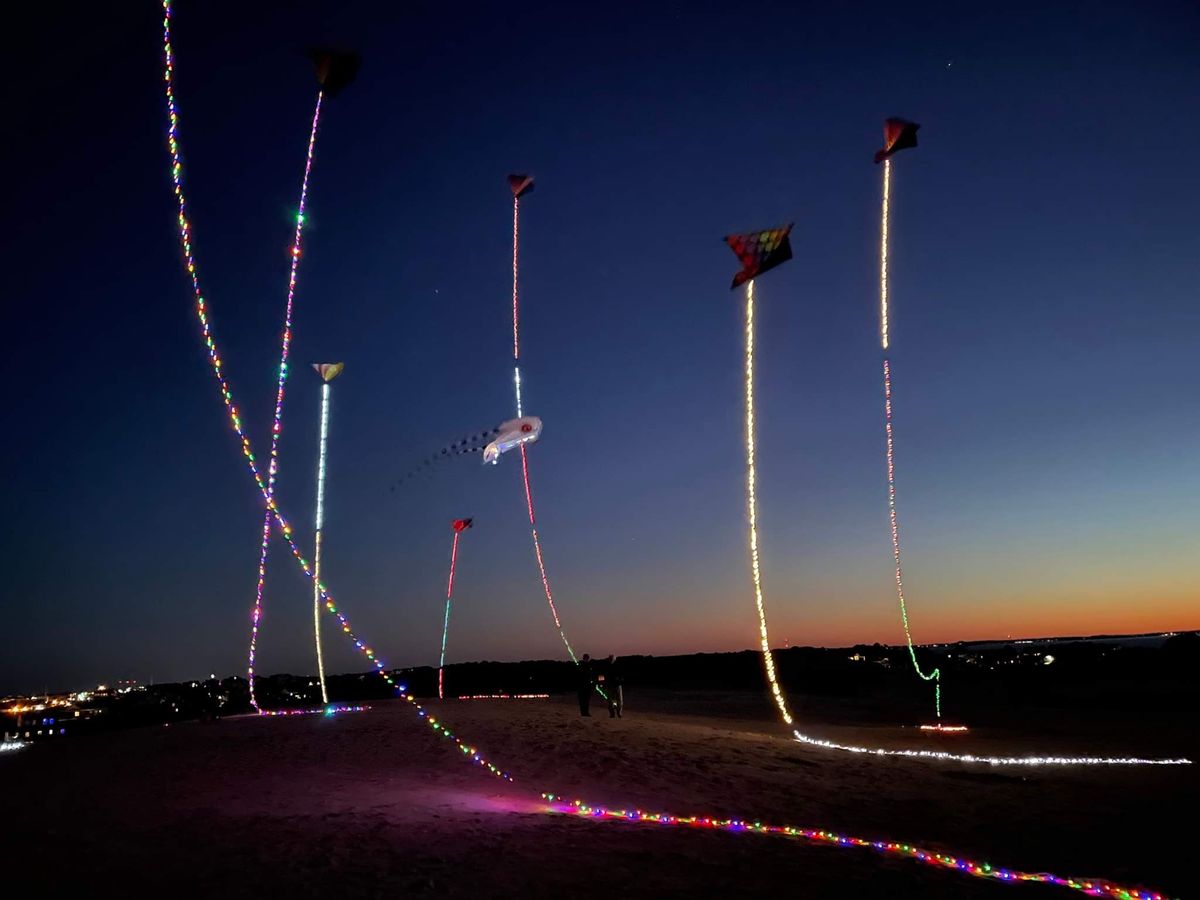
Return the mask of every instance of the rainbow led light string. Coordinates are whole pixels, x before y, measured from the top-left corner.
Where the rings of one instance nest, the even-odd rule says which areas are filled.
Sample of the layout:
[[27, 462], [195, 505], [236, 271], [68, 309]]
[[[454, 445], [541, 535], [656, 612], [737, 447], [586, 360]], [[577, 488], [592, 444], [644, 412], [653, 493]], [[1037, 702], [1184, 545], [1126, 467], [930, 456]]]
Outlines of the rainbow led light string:
[[[191, 225], [187, 218], [178, 141], [178, 117], [173, 95], [173, 57], [170, 40], [172, 0], [163, 0], [164, 49], [166, 94], [170, 124], [168, 140], [172, 158], [172, 174], [179, 207], [178, 221], [185, 265], [192, 282], [197, 314], [213, 371], [219, 385], [232, 428], [239, 438], [247, 466], [302, 571], [315, 581], [314, 574], [295, 542], [289, 525], [266, 488], [248, 437], [243, 430], [231, 390], [225, 378], [200, 287], [191, 241]], [[1123, 900], [1164, 900], [1160, 894], [1117, 887], [1107, 882], [1067, 879], [1045, 874], [1031, 875], [938, 855], [902, 844], [868, 842], [823, 831], [807, 832], [802, 829], [791, 829], [794, 836], [829, 842], [832, 846], [872, 846], [883, 851], [906, 856], [935, 865], [948, 865], [942, 860], [954, 860], [949, 866], [967, 874], [1007, 881], [1039, 880], [1087, 891], [1095, 895], [1117, 897]], [[455, 744], [467, 762], [488, 770], [494, 776], [510, 782], [514, 780], [509, 773], [499, 768], [434, 717], [388, 672], [372, 650], [355, 637], [347, 619], [321, 584], [316, 582], [329, 612], [337, 617], [344, 631], [403, 701], [409, 702], [435, 733]], [[696, 817], [681, 818], [664, 814], [613, 811], [587, 806], [577, 800], [570, 809], [577, 814], [609, 819], [614, 818], [670, 824], [692, 824], [701, 820]], [[766, 832], [773, 826], [707, 818], [704, 822], [735, 831]], [[545, 792], [541, 798], [553, 803], [561, 798]], [[776, 829], [789, 834], [787, 827]]]
[[444, 665], [448, 633], [448, 627], [453, 591], [459, 540], [462, 533], [471, 527], [472, 519], [459, 519], [452, 523], [453, 536], [452, 541], [452, 548], [444, 615], [443, 632], [438, 671], [438, 696], [439, 700], [444, 698]]
[[[523, 175], [511, 175], [508, 180], [513, 194], [512, 292], [514, 389], [517, 419], [523, 417], [520, 366], [518, 267], [519, 257], [519, 230], [520, 196], [532, 190], [533, 178]], [[563, 629], [549, 582], [537, 527], [530, 480], [526, 445], [520, 444], [520, 448], [523, 481], [533, 544], [542, 585], [556, 628], [572, 661], [578, 663], [577, 657]]]
[[370, 711], [371, 707], [366, 705], [347, 705], [343, 704], [331, 705], [326, 703], [321, 707], [302, 709], [297, 708], [259, 711], [259, 715], [270, 717], [281, 717], [307, 715], [319, 715], [332, 716], [336, 714]]
[[207, 305], [200, 287], [197, 267], [192, 244], [192, 227], [188, 218], [178, 137], [178, 113], [174, 97], [174, 60], [171, 41], [172, 0], [163, 0], [164, 81], [169, 123], [168, 146], [172, 161], [172, 178], [178, 205], [177, 219], [185, 267], [191, 280], [196, 312], [212, 370], [226, 408], [231, 427], [239, 439], [243, 457], [265, 503], [304, 574], [316, 582], [328, 612], [336, 617], [344, 633], [402, 699], [413, 705], [419, 716], [423, 717], [434, 731], [444, 738], [453, 741], [469, 761], [508, 781], [512, 781], [511, 775], [494, 765], [447, 728], [428, 715], [403, 684], [399, 684], [370, 647], [357, 638], [347, 618], [321, 583], [314, 578], [314, 573], [295, 541], [291, 527], [268, 491], [250, 441], [242, 426], [241, 419], [229, 384], [223, 373], [223, 366], [208, 316]]
[[[172, 177], [178, 205], [177, 219], [185, 267], [191, 280], [196, 312], [212, 370], [220, 391], [232, 428], [239, 439], [243, 456], [267, 508], [276, 521], [292, 553], [306, 575], [313, 578], [313, 573], [293, 537], [291, 527], [280, 511], [261, 473], [249, 438], [245, 432], [231, 388], [223, 373], [223, 364], [214, 338], [206, 301], [202, 293], [192, 242], [192, 227], [187, 215], [187, 205], [183, 187], [183, 173], [178, 136], [178, 112], [174, 97], [174, 60], [170, 39], [170, 27], [173, 6], [171, 0], [164, 0], [164, 78], [169, 122], [168, 145], [172, 161]], [[372, 662], [377, 671], [384, 668], [372, 650], [355, 637], [347, 619], [335, 606], [332, 599], [318, 582], [327, 610], [338, 618], [343, 631]], [[390, 684], [394, 680], [385, 673]]]
[[[304, 214], [324, 91], [318, 90], [308, 143], [291, 254], [290, 269], [277, 379], [277, 388], [271, 435], [267, 483], [267, 497], [273, 498], [278, 470], [278, 444], [282, 429], [283, 404], [288, 373], [288, 360], [292, 335], [292, 319], [304, 221]], [[264, 514], [248, 664], [250, 700], [256, 710], [260, 709], [254, 691], [256, 643], [261, 619], [272, 519], [269, 507]], [[321, 681], [323, 702], [327, 702], [324, 692], [323, 676]]]
[[744, 833], [779, 835], [842, 848], [871, 849], [886, 855], [905, 858], [979, 878], [1009, 883], [1042, 883], [1075, 889], [1091, 896], [1115, 898], [1119, 900], [1166, 900], [1163, 894], [1119, 885], [1099, 879], [1065, 877], [1045, 872], [1035, 873], [1000, 867], [903, 843], [860, 838], [825, 830], [766, 824], [756, 820], [728, 819], [704, 816], [676, 816], [665, 813], [651, 813], [638, 810], [611, 809], [589, 805], [580, 800], [568, 801], [554, 794], [543, 793], [541, 797], [550, 804], [550, 811], [598, 820], [613, 820]]

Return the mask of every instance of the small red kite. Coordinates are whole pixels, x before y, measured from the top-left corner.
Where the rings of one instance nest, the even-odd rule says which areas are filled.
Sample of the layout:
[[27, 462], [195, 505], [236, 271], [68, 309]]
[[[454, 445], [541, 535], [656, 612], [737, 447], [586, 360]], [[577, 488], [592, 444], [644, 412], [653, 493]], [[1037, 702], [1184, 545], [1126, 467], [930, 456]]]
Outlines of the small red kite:
[[731, 290], [750, 280], [793, 258], [789, 236], [793, 223], [782, 227], [744, 234], [727, 236], [723, 239], [738, 257], [743, 267], [733, 278]]
[[452, 522], [452, 527], [455, 533], [460, 533], [472, 527], [473, 522], [473, 518], [466, 518], [464, 519], [457, 519]]
[[532, 176], [524, 174], [511, 174], [507, 176], [508, 183], [513, 194], [514, 198], [519, 198], [533, 190], [534, 186], [534, 180]]
[[899, 118], [887, 118], [884, 124], [885, 143], [884, 147], [875, 153], [874, 160], [877, 164], [882, 161], [889, 158], [900, 150], [916, 147], [917, 143], [916, 133], [921, 125]]

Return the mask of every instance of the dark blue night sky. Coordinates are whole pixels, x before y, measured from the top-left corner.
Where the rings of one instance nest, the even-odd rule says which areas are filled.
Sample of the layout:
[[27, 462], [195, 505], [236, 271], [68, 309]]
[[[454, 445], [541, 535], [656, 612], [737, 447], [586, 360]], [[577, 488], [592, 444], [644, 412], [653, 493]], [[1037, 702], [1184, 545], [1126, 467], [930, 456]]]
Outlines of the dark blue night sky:
[[[362, 48], [359, 81], [327, 106], [314, 168], [282, 448], [281, 504], [311, 544], [319, 386], [306, 361], [345, 359], [334, 391], [324, 567], [336, 598], [389, 665], [435, 662], [452, 517], [475, 516], [461, 550], [449, 660], [561, 656], [532, 555], [515, 455], [490, 468], [464, 458], [391, 494], [387, 486], [432, 449], [511, 415], [508, 171], [531, 171], [539, 180], [521, 215], [525, 408], [546, 422], [530, 457], [548, 566], [567, 632], [581, 653], [669, 652], [753, 647], [757, 631], [745, 549], [741, 297], [727, 289], [737, 263], [720, 236], [795, 220], [793, 261], [758, 282], [761, 517], [768, 607], [777, 644], [902, 640], [891, 584], [877, 323], [879, 169], [871, 163], [887, 114], [921, 121], [921, 147], [898, 158], [893, 189], [892, 296], [900, 509], [915, 634], [918, 641], [1199, 627], [1196, 366], [1200, 334], [1199, 178], [1200, 14], [1193, 3], [1065, 4], [547, 4], [179, 3], [174, 18], [181, 128], [200, 270], [232, 385], [260, 449], [268, 433], [291, 228], [315, 86], [303, 47], [326, 41]], [[4, 633], [0, 689], [72, 687], [119, 677], [165, 680], [244, 670], [261, 510], [202, 353], [178, 247], [166, 153], [159, 8], [143, 3], [80, 6], [29, 20], [6, 82], [5, 350]], [[275, 543], [259, 671], [312, 671], [308, 584]], [[331, 628], [326, 644], [333, 672], [363, 667]]]

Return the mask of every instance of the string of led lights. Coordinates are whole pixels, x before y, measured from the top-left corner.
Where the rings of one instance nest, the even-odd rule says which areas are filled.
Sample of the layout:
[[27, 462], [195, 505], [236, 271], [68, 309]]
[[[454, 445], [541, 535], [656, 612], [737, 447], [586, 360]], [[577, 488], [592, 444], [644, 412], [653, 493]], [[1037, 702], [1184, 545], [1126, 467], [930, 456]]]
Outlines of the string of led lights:
[[[192, 286], [196, 315], [199, 322], [211, 369], [218, 385], [231, 427], [239, 439], [242, 455], [268, 510], [274, 518], [292, 554], [305, 574], [312, 579], [314, 574], [294, 538], [291, 527], [276, 504], [273, 494], [269, 492], [249, 438], [243, 427], [241, 417], [230, 386], [224, 374], [223, 365], [208, 314], [208, 307], [200, 286], [198, 270], [193, 248], [191, 223], [188, 219], [178, 132], [178, 110], [174, 94], [174, 58], [171, 41], [172, 0], [163, 0], [164, 18], [164, 79], [169, 123], [167, 141], [172, 163], [172, 178], [178, 206], [177, 221], [184, 261]], [[342, 630], [391, 685], [396, 683], [371, 648], [358, 639], [343, 612], [338, 609], [322, 583], [317, 581], [320, 595], [328, 611], [337, 618]]]
[[548, 694], [502, 694], [465, 695], [454, 698], [460, 700], [522, 700], [547, 699], [551, 696]]
[[941, 719], [941, 673], [939, 667], [925, 673], [919, 664], [911, 632], [903, 583], [900, 542], [897, 516], [895, 476], [891, 374], [887, 352], [889, 347], [888, 266], [890, 203], [891, 158], [884, 159], [881, 213], [880, 275], [880, 302], [881, 342], [885, 355], [883, 363], [885, 394], [885, 420], [889, 518], [895, 570], [895, 583], [905, 639], [914, 670], [922, 680], [934, 682], [936, 718]]
[[[760, 644], [766, 675], [772, 698], [785, 724], [793, 726], [794, 719], [779, 681], [768, 633], [762, 585], [758, 527], [754, 384], [755, 333], [754, 328], [754, 279], [746, 281], [745, 374], [745, 412], [747, 475], [746, 480], [750, 560], [759, 625]], [[1136, 757], [1054, 756], [987, 756], [926, 750], [873, 748], [842, 744], [807, 735], [792, 726], [793, 738], [798, 742], [820, 748], [882, 757], [888, 756], [937, 761], [952, 761], [989, 764], [993, 766], [1086, 765], [1175, 765], [1190, 764], [1191, 760], [1184, 758], [1147, 759]]]
[[[169, 138], [173, 161], [173, 177], [179, 205], [179, 225], [186, 266], [192, 279], [197, 312], [213, 369], [229, 414], [230, 421], [241, 442], [243, 455], [266, 503], [301, 567], [316, 583], [329, 611], [340, 620], [343, 630], [396, 691], [437, 734], [454, 742], [468, 762], [484, 768], [494, 776], [512, 782], [512, 776], [497, 767], [426, 711], [407, 690], [404, 685], [397, 684], [370, 649], [355, 637], [348, 622], [310, 569], [292, 538], [290, 528], [264, 485], [248, 438], [242, 429], [231, 391], [222, 371], [220, 358], [212, 334], [191, 248], [191, 228], [187, 219], [177, 141], [177, 118], [172, 89], [173, 72], [170, 39], [171, 0], [164, 0], [164, 42], [168, 106], [171, 123]], [[1046, 875], [1027, 876], [1001, 869], [996, 877], [1003, 881], [1040, 880], [1082, 889], [1103, 895], [1141, 900], [1159, 900], [1159, 894], [1110, 887], [1107, 883], [1078, 881]], [[877, 849], [935, 864], [945, 865], [981, 877], [989, 877], [990, 866], [961, 861], [945, 862], [940, 856], [903, 845], [887, 843]], [[797, 835], [830, 842], [833, 846], [862, 846], [858, 841], [824, 832], [802, 834], [796, 829]], [[671, 821], [674, 817], [625, 813], [621, 818], [639, 817], [649, 821]], [[585, 815], [590, 813], [579, 803], [577, 811]], [[765, 830], [756, 823], [752, 830]], [[734, 826], [728, 830], [742, 830]]]
[[[273, 497], [278, 470], [278, 444], [282, 429], [283, 404], [288, 373], [288, 360], [292, 335], [292, 319], [304, 221], [304, 213], [324, 91], [318, 91], [309, 136], [293, 241], [290, 254], [291, 260], [283, 329], [281, 339], [276, 395], [271, 434], [267, 481], [267, 495]], [[251, 702], [255, 709], [259, 709], [254, 690], [256, 645], [261, 618], [272, 522], [270, 509], [264, 512], [248, 665], [248, 675]], [[322, 678], [322, 696], [325, 703], [324, 682]]]
[[372, 707], [364, 705], [345, 705], [341, 704], [333, 705], [326, 703], [320, 707], [303, 709], [297, 708], [290, 709], [260, 710], [258, 715], [269, 717], [310, 715], [321, 715], [332, 716], [336, 714], [368, 711]]
[[[523, 443], [520, 448], [523, 481], [533, 544], [542, 585], [557, 631], [572, 661], [578, 663], [577, 658], [561, 624], [548, 577], [536, 522], [529, 472], [527, 449]], [[514, 385], [517, 418], [523, 415], [520, 368], [518, 269], [519, 251], [519, 220], [520, 202], [519, 191], [514, 190], [513, 203], [512, 288]]]
[[785, 724], [792, 725], [793, 718], [777, 678], [773, 654], [769, 642], [762, 585], [757, 522], [757, 488], [754, 394], [754, 278], [746, 281], [745, 370], [745, 423], [747, 466], [747, 501], [751, 568], [759, 625], [760, 642], [768, 684], [774, 701]]
[[323, 704], [329, 704], [325, 678], [320, 626], [321, 619], [320, 606], [320, 572], [322, 539], [324, 519], [324, 496], [326, 477], [327, 447], [331, 384], [324, 379], [321, 386], [320, 432], [315, 524], [313, 578], [313, 613], [314, 633], [320, 690]]
[[726, 819], [704, 816], [685, 816], [592, 806], [580, 800], [567, 802], [557, 795], [543, 792], [542, 796], [552, 812], [600, 820], [614, 820], [745, 833], [779, 835], [842, 848], [870, 849], [886, 855], [904, 858], [971, 876], [1007, 883], [1042, 883], [1075, 889], [1091, 896], [1114, 898], [1118, 900], [1167, 900], [1161, 893], [1119, 885], [1102, 879], [1065, 877], [1046, 872], [1028, 872], [1002, 867], [903, 843], [854, 837], [827, 830], [766, 824], [756, 820]]
[[448, 627], [452, 597], [458, 545], [461, 532], [455, 528], [453, 532], [452, 549], [444, 616], [444, 625], [438, 671], [438, 699], [444, 699], [444, 664], [448, 632]]
[[[371, 650], [355, 637], [348, 622], [315, 576], [292, 538], [291, 530], [264, 483], [248, 438], [243, 431], [230, 388], [224, 375], [200, 287], [191, 241], [192, 229], [187, 218], [178, 145], [178, 119], [173, 94], [173, 60], [170, 41], [171, 0], [164, 0], [164, 50], [166, 66], [166, 90], [170, 123], [168, 138], [173, 164], [172, 170], [179, 207], [179, 226], [186, 267], [192, 280], [197, 312], [214, 374], [217, 379], [232, 427], [240, 439], [243, 456], [271, 513], [305, 574], [314, 579], [329, 611], [339, 619], [343, 629], [401, 698], [413, 706], [418, 716], [424, 719], [435, 733], [454, 742], [467, 761], [487, 770], [494, 776], [512, 782], [512, 776], [489, 761], [475, 747], [471, 746], [425, 710], [402, 684], [398, 684]], [[1075, 881], [1047, 876], [1027, 876], [1001, 869], [1000, 880], [1042, 880], [1075, 887]], [[675, 824], [689, 821], [659, 814], [626, 813], [619, 818], [638, 818]], [[923, 860], [931, 854], [903, 845], [886, 844], [881, 848]], [[818, 838], [842, 846], [860, 846], [855, 841], [825, 832], [813, 832]], [[1156, 900], [1161, 895], [1117, 889], [1108, 896]], [[962, 866], [956, 862], [947, 864], [972, 875], [990, 870], [990, 866], [967, 863], [964, 859]], [[1088, 890], [1106, 892], [1109, 884], [1098, 882], [1080, 882]], [[590, 815], [592, 810], [577, 802], [576, 808], [581, 814]], [[749, 830], [765, 831], [767, 827], [756, 823]], [[290, 711], [274, 711], [284, 715], [296, 714]], [[602, 809], [600, 817], [613, 815]], [[545, 798], [554, 801], [554, 795], [546, 794]], [[797, 836], [809, 836], [796, 829]], [[346, 711], [357, 711], [356, 707], [348, 707]], [[739, 825], [728, 830], [742, 830]], [[942, 857], [931, 855], [940, 862]]]

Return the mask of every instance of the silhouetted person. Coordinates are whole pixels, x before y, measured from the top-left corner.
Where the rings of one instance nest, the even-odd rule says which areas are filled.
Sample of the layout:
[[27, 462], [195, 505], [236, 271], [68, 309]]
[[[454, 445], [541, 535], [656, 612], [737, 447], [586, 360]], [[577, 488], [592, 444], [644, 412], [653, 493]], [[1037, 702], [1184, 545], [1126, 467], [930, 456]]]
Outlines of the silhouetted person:
[[614, 655], [610, 655], [605, 663], [604, 672], [605, 690], [608, 696], [608, 706], [611, 718], [623, 716], [623, 674], [621, 668], [618, 664]]
[[584, 717], [590, 717], [590, 698], [593, 685], [593, 671], [592, 662], [589, 655], [585, 653], [579, 661], [577, 667], [577, 687], [580, 715]]

